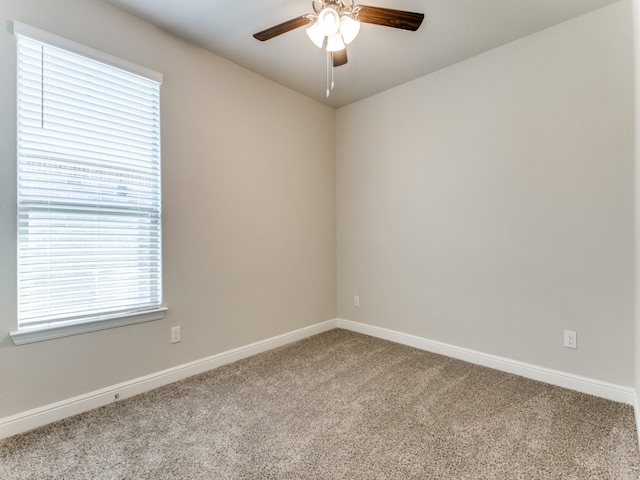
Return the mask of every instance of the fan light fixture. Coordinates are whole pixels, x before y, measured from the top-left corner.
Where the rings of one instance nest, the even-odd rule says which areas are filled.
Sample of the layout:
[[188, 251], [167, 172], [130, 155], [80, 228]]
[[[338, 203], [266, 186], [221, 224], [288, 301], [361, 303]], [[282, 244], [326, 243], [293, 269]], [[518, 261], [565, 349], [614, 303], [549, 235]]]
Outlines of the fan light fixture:
[[311, 24], [306, 30], [307, 35], [318, 48], [327, 50], [327, 98], [334, 87], [333, 74], [334, 67], [338, 67], [347, 63], [347, 52], [346, 47], [357, 37], [360, 27], [360, 22], [414, 31], [419, 28], [424, 18], [424, 14], [399, 10], [361, 5], [354, 5], [354, 0], [312, 0], [313, 13], [302, 15], [252, 35], [258, 40], [265, 41], [294, 29]]
[[356, 37], [360, 28], [360, 22], [352, 17], [357, 14], [357, 9], [353, 10], [353, 0], [325, 0], [312, 2], [317, 15], [307, 16], [314, 23], [306, 31], [309, 38], [319, 49], [324, 47], [327, 52], [327, 86], [326, 95], [329, 96], [334, 87], [333, 74], [333, 68], [338, 57], [334, 60], [333, 55], [341, 55], [346, 63], [346, 45], [350, 44]]
[[330, 52], [334, 52], [342, 50], [356, 38], [360, 28], [360, 22], [353, 19], [351, 10], [342, 9], [338, 4], [330, 4], [321, 10], [313, 24], [306, 31], [307, 35], [318, 48], [324, 48], [326, 39], [326, 51]]

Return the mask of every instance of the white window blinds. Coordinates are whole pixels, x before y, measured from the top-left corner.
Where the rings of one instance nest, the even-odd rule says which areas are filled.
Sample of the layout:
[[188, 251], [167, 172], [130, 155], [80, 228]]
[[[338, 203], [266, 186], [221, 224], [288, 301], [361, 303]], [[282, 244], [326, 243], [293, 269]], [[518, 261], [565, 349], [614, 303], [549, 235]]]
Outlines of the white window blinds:
[[159, 309], [162, 303], [159, 81], [154, 80], [28, 37], [16, 32], [18, 41], [18, 330], [49, 328], [111, 319]]

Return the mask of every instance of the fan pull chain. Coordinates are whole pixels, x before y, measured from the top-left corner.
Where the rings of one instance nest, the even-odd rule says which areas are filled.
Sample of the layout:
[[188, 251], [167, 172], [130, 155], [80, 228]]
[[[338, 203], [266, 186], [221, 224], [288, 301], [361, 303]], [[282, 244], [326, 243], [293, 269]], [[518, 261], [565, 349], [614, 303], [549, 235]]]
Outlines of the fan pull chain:
[[335, 85], [334, 80], [334, 75], [333, 56], [333, 52], [330, 56], [330, 60], [331, 78], [331, 90], [333, 90]]
[[326, 77], [326, 97], [328, 98], [330, 95], [330, 72], [329, 74], [330, 65], [331, 53], [327, 51], [327, 59], [326, 70], [327, 68]]
[[326, 95], [327, 99], [330, 95], [330, 92], [333, 90], [335, 85], [334, 80], [334, 76], [333, 61], [332, 52], [327, 52], [327, 71], [326, 80], [327, 84]]

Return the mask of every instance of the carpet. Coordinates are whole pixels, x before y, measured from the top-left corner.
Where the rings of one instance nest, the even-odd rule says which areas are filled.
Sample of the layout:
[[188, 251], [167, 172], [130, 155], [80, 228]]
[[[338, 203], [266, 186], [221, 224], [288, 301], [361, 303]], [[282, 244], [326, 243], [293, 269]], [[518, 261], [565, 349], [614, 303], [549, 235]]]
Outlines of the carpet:
[[338, 328], [122, 401], [0, 441], [0, 479], [66, 479], [355, 479], [640, 479], [640, 459], [632, 407]]

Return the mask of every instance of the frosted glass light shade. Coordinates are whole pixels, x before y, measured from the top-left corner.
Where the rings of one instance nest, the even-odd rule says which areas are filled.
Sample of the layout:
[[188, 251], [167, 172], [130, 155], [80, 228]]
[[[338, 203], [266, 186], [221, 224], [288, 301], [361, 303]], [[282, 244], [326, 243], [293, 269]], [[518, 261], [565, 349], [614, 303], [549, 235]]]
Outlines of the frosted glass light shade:
[[345, 44], [340, 33], [336, 33], [328, 38], [326, 50], [329, 52], [333, 52], [342, 50], [345, 48]]
[[325, 36], [318, 22], [315, 22], [312, 26], [306, 29], [306, 32], [311, 41], [319, 48], [323, 47]]
[[339, 30], [342, 35], [345, 45], [349, 44], [355, 39], [359, 32], [360, 26], [360, 22], [346, 15], [343, 15], [340, 20], [340, 26]]
[[335, 9], [328, 7], [321, 11], [318, 17], [317, 23], [318, 23], [324, 35], [329, 37], [337, 33], [340, 27], [340, 17], [338, 13]]

